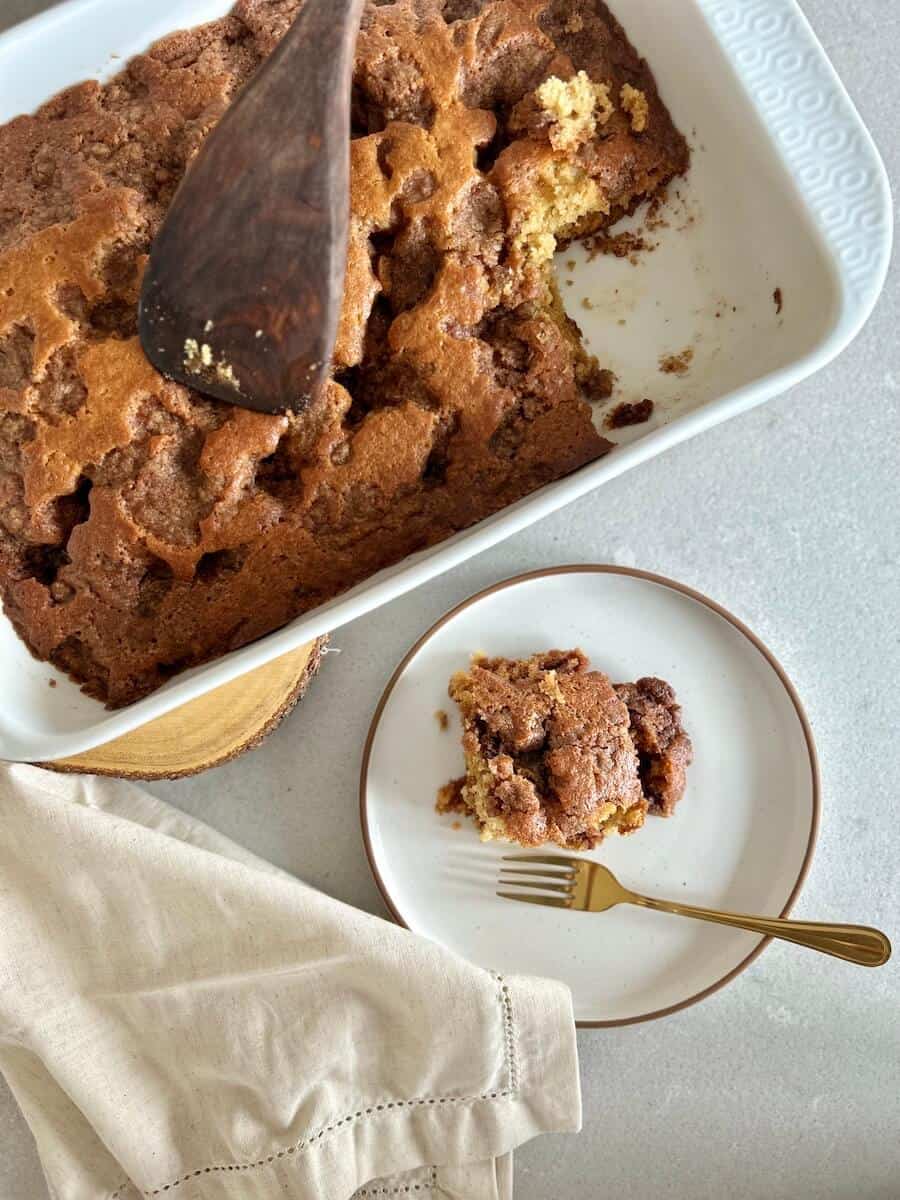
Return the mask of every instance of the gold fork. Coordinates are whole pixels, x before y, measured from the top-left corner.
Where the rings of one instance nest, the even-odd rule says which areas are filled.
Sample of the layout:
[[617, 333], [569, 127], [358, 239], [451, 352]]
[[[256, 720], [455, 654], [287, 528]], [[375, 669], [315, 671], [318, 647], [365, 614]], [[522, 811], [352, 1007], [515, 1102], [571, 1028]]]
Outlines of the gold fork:
[[502, 858], [504, 863], [529, 864], [522, 867], [501, 867], [500, 883], [506, 887], [534, 889], [530, 891], [499, 891], [497, 896], [526, 903], [580, 911], [603, 912], [621, 903], [629, 903], [642, 907], [730, 926], [799, 944], [863, 966], [876, 967], [885, 964], [891, 956], [891, 944], [884, 934], [872, 927], [799, 921], [730, 913], [643, 896], [624, 887], [606, 867], [592, 861], [561, 855], [513, 855]]

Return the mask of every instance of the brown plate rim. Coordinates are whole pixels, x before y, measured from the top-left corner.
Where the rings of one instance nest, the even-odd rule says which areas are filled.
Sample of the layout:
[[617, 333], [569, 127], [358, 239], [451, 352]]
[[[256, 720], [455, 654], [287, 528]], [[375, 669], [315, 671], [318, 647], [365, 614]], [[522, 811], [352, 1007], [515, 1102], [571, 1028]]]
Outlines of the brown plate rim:
[[[439, 618], [407, 651], [392, 674], [375, 708], [364, 745], [359, 782], [360, 818], [365, 851], [376, 885], [393, 919], [404, 928], [410, 928], [396, 907], [378, 868], [372, 848], [368, 821], [367, 780], [372, 748], [383, 711], [401, 675], [423, 646], [445, 625], [468, 607], [499, 591], [540, 578], [570, 574], [613, 574], [643, 580], [679, 593], [703, 605], [728, 622], [752, 644], [774, 670], [794, 707], [806, 742], [812, 782], [812, 807], [809, 838], [797, 879], [779, 916], [784, 918], [789, 915], [808, 876], [818, 836], [821, 813], [821, 788], [819, 758], [808, 717], [795, 687], [778, 659], [759, 637], [737, 616], [696, 589], [667, 577], [641, 569], [622, 567], [611, 564], [568, 564], [529, 571], [491, 585], [468, 597]], [[613, 1028], [638, 1024], [668, 1016], [700, 1002], [725, 987], [755, 961], [771, 941], [772, 937], [764, 937], [748, 955], [716, 982], [676, 1004], [628, 1018], [605, 1021], [575, 1021], [578, 1028]]]

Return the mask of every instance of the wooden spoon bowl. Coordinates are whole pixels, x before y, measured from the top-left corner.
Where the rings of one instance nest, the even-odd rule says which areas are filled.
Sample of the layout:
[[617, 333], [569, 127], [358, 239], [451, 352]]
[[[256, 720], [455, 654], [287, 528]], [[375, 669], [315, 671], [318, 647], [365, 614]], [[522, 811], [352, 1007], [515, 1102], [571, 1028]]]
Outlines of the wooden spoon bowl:
[[205, 141], [181, 185], [152, 248], [140, 300], [139, 331], [146, 354], [159, 372], [221, 400], [262, 412], [304, 411], [328, 374], [341, 309], [348, 237], [350, 92], [355, 45], [364, 0], [306, 0], [295, 23]]

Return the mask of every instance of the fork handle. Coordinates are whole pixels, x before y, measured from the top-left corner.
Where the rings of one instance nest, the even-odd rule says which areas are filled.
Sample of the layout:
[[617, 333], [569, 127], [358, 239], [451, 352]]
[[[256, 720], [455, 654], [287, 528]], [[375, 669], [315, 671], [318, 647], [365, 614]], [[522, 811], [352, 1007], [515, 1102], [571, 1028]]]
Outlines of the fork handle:
[[864, 926], [788, 920], [730, 913], [646, 897], [632, 893], [629, 901], [639, 906], [738, 928], [798, 944], [866, 967], [877, 967], [887, 962], [891, 954], [890, 940], [878, 930]]

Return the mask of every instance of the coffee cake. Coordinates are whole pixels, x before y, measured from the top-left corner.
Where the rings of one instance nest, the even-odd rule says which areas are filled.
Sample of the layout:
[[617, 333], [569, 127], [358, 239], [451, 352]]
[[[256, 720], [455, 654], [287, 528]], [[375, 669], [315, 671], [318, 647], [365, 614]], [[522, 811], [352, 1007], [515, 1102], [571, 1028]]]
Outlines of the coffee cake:
[[590, 669], [586, 654], [578, 650], [542, 652], [524, 660], [476, 657], [468, 670], [454, 674], [448, 692], [457, 703], [462, 720], [466, 775], [440, 789], [438, 811], [464, 811], [473, 817], [484, 840], [511, 841], [530, 848], [552, 842], [569, 849], [591, 849], [613, 833], [627, 835], [641, 828], [648, 811], [669, 817], [684, 792], [692, 751], [673, 689], [661, 680], [646, 677], [635, 684], [612, 685], [605, 673]]
[[595, 431], [589, 402], [605, 379], [555, 295], [550, 260], [559, 244], [605, 227], [687, 167], [687, 149], [658, 95], [652, 75], [601, 0], [402, 0], [369, 4], [364, 13], [353, 86], [351, 231], [344, 305], [331, 379], [313, 408], [299, 416], [269, 416], [229, 407], [159, 376], [145, 359], [136, 335], [136, 302], [150, 245], [186, 167], [237, 91], [275, 46], [300, 8], [296, 0], [240, 0], [229, 17], [164, 38], [107, 84], [86, 81], [0, 128], [0, 593], [7, 614], [28, 646], [111, 706], [132, 702], [183, 669], [252, 641], [415, 550], [427, 547], [607, 452], [611, 444]]

